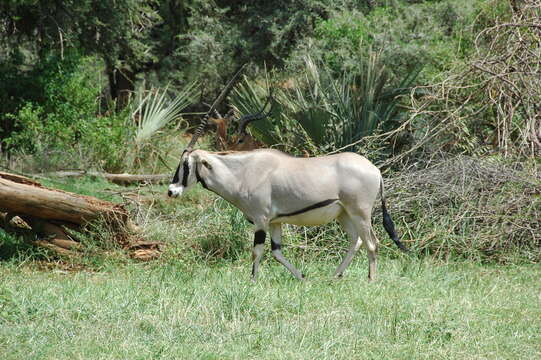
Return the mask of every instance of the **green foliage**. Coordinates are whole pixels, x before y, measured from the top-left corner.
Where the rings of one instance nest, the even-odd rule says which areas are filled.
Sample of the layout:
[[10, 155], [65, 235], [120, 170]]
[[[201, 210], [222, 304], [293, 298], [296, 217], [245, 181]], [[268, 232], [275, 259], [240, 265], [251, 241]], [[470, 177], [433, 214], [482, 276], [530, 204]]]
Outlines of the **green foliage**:
[[99, 73], [100, 63], [94, 58], [85, 58], [75, 54], [71, 54], [63, 59], [51, 57], [35, 70], [40, 72], [38, 82], [42, 87], [43, 93], [41, 99], [37, 98], [27, 101], [15, 114], [7, 114], [5, 118], [13, 120], [14, 130], [4, 141], [8, 146], [46, 158], [52, 153], [63, 152], [64, 157], [69, 154], [76, 155], [78, 151], [85, 151], [87, 161], [95, 161], [98, 165], [110, 170], [117, 169], [121, 166], [124, 154], [123, 146], [126, 138], [130, 131], [130, 125], [126, 122], [127, 112], [112, 113], [102, 116], [97, 116], [98, 105], [102, 82]]
[[7, 116], [15, 121], [16, 134], [5, 141], [10, 145], [15, 145], [22, 149], [30, 151], [44, 151], [42, 144], [49, 144], [54, 147], [71, 146], [80, 134], [78, 128], [80, 124], [93, 116], [96, 109], [95, 103], [96, 97], [99, 93], [99, 89], [93, 76], [83, 68], [83, 63], [79, 69], [80, 55], [72, 54], [64, 59], [53, 56], [46, 59], [36, 70], [39, 74], [37, 83], [43, 92], [40, 98], [36, 98], [26, 102], [16, 114], [11, 114]]
[[[399, 88], [403, 79], [424, 64], [423, 71], [415, 81], [425, 82], [451, 67], [453, 62], [460, 61], [471, 52], [473, 19], [487, 6], [480, 1], [383, 1], [357, 2], [345, 0], [339, 2], [308, 0], [283, 2], [280, 6], [266, 2], [256, 1], [251, 6], [229, 1], [124, 0], [109, 4], [88, 0], [79, 2], [69, 1], [60, 6], [57, 2], [41, 1], [3, 2], [3, 50], [7, 57], [0, 62], [3, 71], [0, 80], [6, 80], [6, 92], [0, 89], [1, 137], [6, 138], [14, 131], [19, 132], [25, 121], [36, 128], [36, 116], [47, 122], [45, 133], [61, 130], [55, 142], [71, 146], [83, 137], [82, 130], [73, 131], [65, 129], [83, 121], [88, 128], [93, 121], [84, 121], [98, 96], [93, 86], [79, 86], [81, 81], [61, 79], [64, 74], [75, 74], [68, 69], [47, 75], [51, 81], [38, 82], [48, 58], [64, 58], [63, 62], [68, 64], [73, 52], [80, 54], [97, 54], [100, 69], [88, 70], [106, 74], [99, 86], [100, 93], [110, 93], [113, 99], [122, 97], [117, 104], [120, 109], [128, 103], [128, 94], [139, 86], [139, 81], [144, 78], [153, 88], [171, 82], [171, 88], [180, 89], [193, 80], [205, 79], [201, 89], [201, 103], [212, 96], [241, 63], [252, 62], [250, 77], [257, 78], [263, 61], [283, 74], [283, 78], [304, 76], [306, 55], [320, 60], [330, 68], [328, 76], [338, 82], [351, 82], [354, 75], [344, 77], [344, 73], [356, 74], [366, 66], [371, 48], [380, 54], [379, 61], [386, 66], [390, 86]], [[304, 121], [304, 128], [294, 130], [300, 137], [308, 129], [313, 135], [315, 144], [322, 143], [322, 128], [335, 126], [324, 119], [321, 109], [313, 108], [309, 124], [304, 115], [288, 115], [291, 121]], [[35, 144], [20, 144], [32, 138], [31, 130], [16, 142], [17, 135], [10, 140], [13, 146], [36, 149]], [[275, 136], [270, 143], [284, 143], [288, 146], [297, 146], [299, 142]], [[272, 127], [290, 127], [285, 119], [277, 119]], [[486, 15], [487, 22], [501, 12], [501, 6], [494, 6], [493, 14]], [[106, 159], [107, 167], [114, 168], [120, 166], [116, 159]], [[122, 122], [115, 118], [101, 123], [118, 127]], [[35, 44], [33, 34], [37, 31], [43, 41]], [[39, 28], [32, 19], [47, 19]], [[122, 154], [106, 146], [104, 153]], [[358, 133], [366, 130], [356, 129], [340, 131]], [[23, 119], [15, 126], [12, 121], [19, 117]], [[272, 115], [281, 117], [276, 109]], [[102, 125], [96, 124], [94, 128], [103, 129]], [[115, 142], [123, 137], [114, 135]], [[202, 107], [199, 103], [192, 110]], [[53, 74], [59, 74], [55, 81]]]
[[[184, 16], [178, 16], [175, 22], [170, 21], [166, 11], [160, 12], [162, 18], [166, 19], [165, 26], [173, 32], [169, 34], [163, 33], [164, 39], [175, 39], [159, 61], [159, 73], [180, 84], [196, 80], [205, 79], [202, 90], [206, 94], [218, 93], [222, 85], [236, 70], [240, 65], [248, 62], [262, 67], [263, 62], [272, 67], [281, 68], [287, 61], [288, 57], [302, 39], [312, 35], [315, 25], [319, 20], [327, 17], [330, 9], [340, 6], [333, 1], [325, 0], [290, 0], [282, 1], [278, 4], [266, 1], [252, 1], [249, 6], [241, 2], [231, 1], [198, 0], [175, 5], [176, 11], [183, 12]], [[169, 28], [170, 24], [177, 24]]]
[[[372, 135], [377, 131], [393, 129], [400, 124], [400, 111], [399, 107], [400, 96], [408, 93], [418, 74], [419, 68], [404, 74], [398, 86], [394, 87], [390, 83], [387, 70], [380, 61], [377, 54], [371, 52], [367, 59], [361, 61], [355, 71], [344, 72], [339, 76], [334, 75], [329, 67], [323, 63], [314, 61], [310, 58], [305, 58], [305, 72], [302, 78], [298, 78], [293, 89], [274, 89], [277, 104], [273, 105], [273, 114], [275, 125], [270, 125], [273, 120], [258, 121], [253, 123], [258, 138], [268, 144], [287, 143], [297, 147], [302, 147], [314, 153], [327, 152], [346, 147], [349, 151], [359, 149], [358, 143], [362, 138]], [[233, 101], [242, 112], [256, 112], [262, 107], [255, 100], [257, 84], [247, 84], [236, 89], [236, 96]]]
[[307, 54], [322, 58], [334, 71], [351, 70], [358, 66], [359, 60], [371, 49], [381, 54], [381, 62], [386, 65], [398, 82], [404, 72], [408, 72], [420, 65], [425, 68], [419, 80], [427, 81], [436, 76], [442, 71], [449, 69], [451, 64], [464, 58], [473, 50], [472, 44], [473, 40], [472, 24], [484, 1], [470, 1], [466, 0], [456, 1], [447, 0], [434, 2], [430, 1], [421, 1], [413, 4], [402, 1], [392, 1], [373, 8], [371, 11], [361, 10], [335, 10], [328, 19], [319, 21], [315, 29], [315, 36], [304, 41], [289, 62], [296, 69], [303, 64], [302, 58]]
[[40, 107], [36, 106], [29, 102], [24, 105], [23, 106], [16, 115], [10, 114], [6, 114], [6, 119], [11, 119], [21, 130], [16, 132], [12, 132], [10, 137], [9, 137], [3, 141], [9, 146], [15, 146], [23, 150], [36, 151], [39, 146], [39, 137], [42, 136], [44, 129], [44, 124], [41, 116], [44, 110]]
[[142, 64], [153, 59], [152, 47], [153, 43], [149, 33], [153, 25], [159, 23], [160, 18], [154, 7], [158, 1], [152, 0], [119, 0], [112, 2], [104, 2], [96, 0], [69, 0], [60, 2], [48, 0], [23, 0], [2, 2], [0, 6], [0, 15], [6, 26], [0, 29], [5, 43], [14, 48], [31, 48], [30, 44], [35, 43], [39, 58], [51, 51], [55, 51], [59, 54], [68, 49], [77, 49], [84, 53], [99, 54], [106, 63], [116, 68], [133, 71]]

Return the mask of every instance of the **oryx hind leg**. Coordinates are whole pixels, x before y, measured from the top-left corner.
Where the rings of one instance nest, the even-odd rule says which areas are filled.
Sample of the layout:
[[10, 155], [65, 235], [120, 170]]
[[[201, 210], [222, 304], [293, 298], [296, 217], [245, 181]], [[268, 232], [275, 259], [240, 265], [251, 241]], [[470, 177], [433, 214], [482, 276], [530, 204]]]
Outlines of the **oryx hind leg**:
[[[360, 239], [357, 243], [352, 241], [352, 246], [344, 261], [349, 260], [350, 263], [354, 255], [362, 243], [367, 251], [369, 263], [369, 268], [368, 277], [370, 282], [376, 279], [377, 259], [376, 257], [377, 253], [377, 240], [375, 236], [373, 236], [373, 231], [371, 225], [371, 209], [364, 209], [355, 212], [351, 211], [347, 212], [350, 222], [356, 231]], [[337, 276], [341, 275], [339, 274], [340, 267], [337, 270]], [[346, 263], [343, 271], [349, 263]], [[352, 253], [351, 258], [347, 257]], [[357, 245], [354, 248], [353, 245]]]
[[282, 233], [281, 224], [270, 224], [271, 240], [271, 248], [273, 257], [290, 271], [297, 279], [302, 280], [304, 277], [293, 265], [286, 260], [281, 251], [281, 237]]
[[352, 260], [354, 256], [360, 247], [362, 243], [362, 241], [357, 230], [356, 226], [346, 212], [344, 212], [339, 216], [338, 220], [345, 232], [349, 235], [350, 239], [350, 247], [347, 253], [344, 257], [341, 263], [336, 270], [334, 276], [337, 277], [341, 277], [346, 268], [348, 267]]

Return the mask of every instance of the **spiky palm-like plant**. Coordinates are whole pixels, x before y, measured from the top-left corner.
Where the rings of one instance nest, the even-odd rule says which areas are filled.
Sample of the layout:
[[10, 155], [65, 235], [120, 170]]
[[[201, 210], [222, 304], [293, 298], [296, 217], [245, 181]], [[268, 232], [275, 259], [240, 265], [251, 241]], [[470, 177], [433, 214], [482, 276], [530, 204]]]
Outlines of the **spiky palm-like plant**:
[[[342, 148], [346, 148], [351, 151], [357, 150], [356, 145], [347, 146], [356, 143], [365, 136], [373, 135], [378, 129], [387, 129], [391, 127], [391, 122], [399, 113], [400, 96], [408, 93], [420, 70], [414, 69], [405, 75], [398, 86], [392, 86], [385, 67], [380, 63], [377, 53], [371, 53], [365, 61], [361, 61], [357, 72], [346, 72], [336, 76], [324, 65], [306, 57], [304, 75], [295, 79], [294, 87], [273, 89], [276, 104], [271, 115], [272, 119], [253, 123], [256, 137], [270, 145], [281, 142], [316, 153], [327, 152]], [[269, 91], [259, 83], [246, 81], [236, 89], [233, 101], [242, 113], [256, 111], [263, 103]]]
[[194, 95], [198, 87], [196, 83], [190, 83], [171, 99], [167, 95], [168, 87], [162, 90], [158, 89], [153, 89], [149, 91], [139, 91], [136, 95], [131, 113], [131, 117], [135, 123], [135, 128], [133, 140], [133, 147], [127, 154], [128, 167], [133, 167], [142, 156], [143, 150], [153, 137], [170, 122], [179, 117], [184, 109], [193, 102]]
[[145, 94], [142, 90], [136, 96], [135, 108], [132, 112], [132, 118], [139, 117], [135, 134], [135, 143], [140, 145], [147, 141], [155, 134], [172, 120], [178, 117], [185, 108], [192, 103], [194, 94], [197, 87], [197, 83], [192, 83], [183, 88], [171, 101], [167, 96], [167, 86], [162, 92], [158, 89], [152, 89]]
[[[398, 107], [401, 95], [408, 93], [419, 71], [415, 69], [405, 75], [399, 85], [395, 87], [390, 84], [387, 71], [379, 61], [376, 53], [371, 53], [366, 61], [360, 63], [359, 68], [356, 72], [345, 72], [335, 78], [325, 66], [314, 62], [310, 57], [306, 58], [306, 71], [301, 85], [295, 88], [290, 97], [287, 105], [291, 110], [290, 114], [304, 129], [309, 139], [320, 149], [324, 151], [331, 151], [357, 142], [362, 138], [373, 134], [379, 128], [389, 127], [391, 121], [398, 113]], [[353, 145], [350, 150], [356, 150]]]

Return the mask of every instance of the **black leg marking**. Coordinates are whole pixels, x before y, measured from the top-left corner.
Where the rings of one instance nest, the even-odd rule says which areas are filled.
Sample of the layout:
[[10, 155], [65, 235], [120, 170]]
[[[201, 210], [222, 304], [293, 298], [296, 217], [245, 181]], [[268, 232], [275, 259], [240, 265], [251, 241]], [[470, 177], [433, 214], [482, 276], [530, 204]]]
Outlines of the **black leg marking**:
[[264, 230], [259, 230], [255, 232], [254, 241], [254, 245], [264, 244], [266, 236], [266, 234]]
[[[259, 265], [260, 258], [263, 252], [263, 245], [265, 241], [266, 235], [265, 231], [263, 230], [259, 230], [255, 232], [254, 239], [254, 251], [253, 256], [252, 276], [252, 280], [256, 281], [255, 280], [257, 269]], [[259, 245], [262, 247], [258, 248], [258, 246]]]
[[281, 248], [281, 244], [274, 241], [274, 239], [271, 239], [271, 250], [273, 251], [282, 249]]

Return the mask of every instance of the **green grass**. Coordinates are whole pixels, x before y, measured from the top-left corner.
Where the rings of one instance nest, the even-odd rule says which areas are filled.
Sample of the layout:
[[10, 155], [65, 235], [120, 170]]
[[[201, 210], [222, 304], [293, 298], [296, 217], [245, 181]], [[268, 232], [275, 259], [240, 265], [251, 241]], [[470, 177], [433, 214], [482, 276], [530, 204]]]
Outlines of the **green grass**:
[[[460, 256], [469, 245], [474, 254], [479, 240], [465, 244], [472, 235], [483, 239], [490, 224], [459, 234], [449, 234], [447, 223], [452, 224], [453, 215], [464, 206], [475, 215], [481, 207], [466, 198], [462, 203], [442, 202], [444, 208], [437, 207], [441, 195], [419, 191], [426, 188], [405, 178], [400, 183], [414, 190], [409, 195], [397, 190], [389, 191], [392, 214], [400, 232], [413, 250], [419, 251], [427, 238], [441, 243], [442, 253], [422, 252], [418, 257], [401, 255], [382, 230], [380, 213], [374, 215], [375, 230], [381, 242], [378, 283], [367, 283], [367, 257], [362, 250], [339, 282], [330, 277], [347, 249], [348, 240], [337, 225], [313, 228], [284, 227], [284, 253], [309, 279], [299, 283], [267, 253], [256, 285], [250, 282], [252, 228], [237, 210], [198, 186], [180, 199], [172, 200], [164, 196], [166, 185], [131, 189], [142, 196], [144, 206], [140, 209], [129, 207], [142, 226], [145, 239], [165, 242], [167, 246], [161, 258], [150, 263], [139, 263], [128, 258], [123, 250], [111, 244], [105, 230], [96, 225], [83, 238], [83, 257], [60, 263], [45, 251], [0, 230], [0, 359], [313, 359], [535, 359], [541, 357], [541, 268], [537, 262], [521, 253], [513, 258], [512, 247], [503, 247], [506, 261], [481, 261], [475, 256]], [[89, 177], [75, 180], [49, 180], [46, 185], [118, 202], [123, 201], [117, 192], [127, 190]], [[530, 191], [507, 192], [519, 217], [530, 198]], [[408, 211], [417, 200], [419, 196], [430, 196], [429, 205]], [[537, 227], [536, 217], [524, 217], [523, 226]], [[510, 240], [506, 232], [494, 238], [503, 244]], [[501, 206], [499, 198], [491, 192], [486, 196]], [[464, 246], [450, 240], [463, 239]], [[430, 216], [440, 223], [427, 222]], [[434, 208], [443, 211], [435, 217]]]
[[429, 260], [397, 259], [380, 261], [380, 277], [377, 283], [369, 284], [366, 280], [366, 256], [359, 256], [341, 281], [333, 281], [330, 276], [336, 263], [293, 260], [310, 278], [305, 282], [297, 282], [278, 264], [270, 260], [263, 263], [259, 281], [253, 285], [249, 280], [250, 265], [247, 253], [242, 260], [231, 262], [221, 262], [210, 266], [206, 263], [188, 265], [172, 260], [163, 263], [114, 265], [99, 272], [38, 271], [34, 266], [20, 266], [14, 261], [0, 265], [0, 351], [3, 359], [232, 359], [236, 358], [301, 359], [323, 358], [334, 359], [422, 358], [463, 359], [485, 358], [534, 359], [541, 355], [541, 304], [540, 267], [532, 265], [511, 266], [477, 265], [469, 262], [439, 263]]

